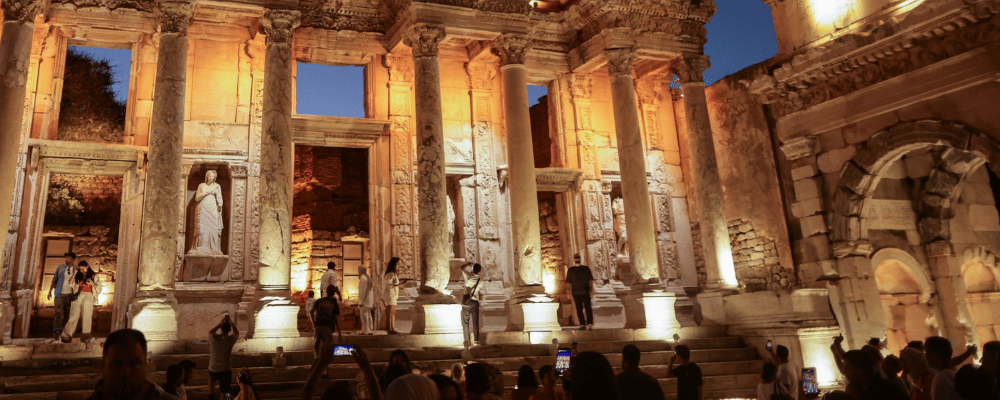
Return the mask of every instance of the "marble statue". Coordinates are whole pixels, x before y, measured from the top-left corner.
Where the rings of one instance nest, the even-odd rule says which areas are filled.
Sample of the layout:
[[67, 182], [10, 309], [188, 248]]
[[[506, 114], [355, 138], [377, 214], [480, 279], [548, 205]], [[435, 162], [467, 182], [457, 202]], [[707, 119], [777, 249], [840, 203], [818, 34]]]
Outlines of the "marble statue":
[[449, 248], [449, 257], [454, 259], [455, 255], [454, 248], [455, 238], [455, 234], [456, 230], [455, 225], [456, 215], [451, 200], [450, 196], [448, 196], [447, 199], [448, 228]]
[[621, 255], [628, 255], [628, 238], [627, 233], [623, 199], [621, 198], [616, 198], [612, 203], [612, 212], [614, 216], [614, 228], [617, 238], [616, 252]]
[[194, 240], [194, 245], [188, 254], [209, 255], [222, 255], [221, 242], [221, 237], [223, 226], [222, 212], [223, 204], [222, 187], [216, 182], [217, 171], [211, 170], [206, 173], [205, 182], [199, 185], [194, 199], [197, 203], [195, 213], [193, 234]]

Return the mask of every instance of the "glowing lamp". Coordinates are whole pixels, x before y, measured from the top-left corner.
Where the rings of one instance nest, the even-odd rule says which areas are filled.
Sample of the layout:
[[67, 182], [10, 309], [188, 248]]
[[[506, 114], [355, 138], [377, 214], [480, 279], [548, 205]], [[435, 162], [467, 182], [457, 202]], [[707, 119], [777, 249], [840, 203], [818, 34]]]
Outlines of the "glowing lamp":
[[824, 28], [830, 28], [835, 27], [835, 24], [840, 21], [846, 16], [850, 9], [850, 1], [846, 0], [809, 0], [810, 8], [814, 23], [819, 27]]
[[556, 289], [556, 278], [554, 274], [550, 271], [545, 271], [543, 275], [543, 285], [546, 293], [550, 294], [554, 294]]

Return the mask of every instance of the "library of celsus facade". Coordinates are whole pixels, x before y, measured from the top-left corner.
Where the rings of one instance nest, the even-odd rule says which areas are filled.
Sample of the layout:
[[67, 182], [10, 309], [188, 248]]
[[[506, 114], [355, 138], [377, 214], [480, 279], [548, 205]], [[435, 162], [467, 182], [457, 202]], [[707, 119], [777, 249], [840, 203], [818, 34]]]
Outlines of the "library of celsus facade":
[[[959, 346], [998, 339], [1000, 222], [992, 187], [1000, 187], [993, 160], [1000, 155], [1000, 125], [994, 116], [1000, 93], [997, 0], [765, 0], [773, 12], [779, 48], [777, 56], [704, 87], [706, 25], [717, 10], [712, 0], [219, 0], [215, 1], [5, 0], [0, 58], [5, 59], [0, 99], [0, 228], [7, 227], [0, 277], [0, 319], [4, 340], [47, 336], [48, 280], [66, 250], [105, 260], [103, 271], [113, 278], [95, 331], [134, 326], [156, 341], [197, 339], [223, 314], [233, 314], [246, 338], [298, 338], [301, 305], [332, 260], [349, 304], [357, 301], [358, 265], [371, 266], [378, 300], [387, 261], [399, 256], [400, 278], [409, 279], [400, 296], [397, 330], [415, 334], [460, 333], [458, 301], [465, 289], [458, 266], [471, 261], [484, 266], [481, 319], [484, 332], [542, 332], [577, 326], [564, 283], [566, 268], [579, 253], [598, 281], [594, 301], [596, 329], [643, 329], [665, 339], [680, 326], [723, 325], [754, 347], [772, 338], [792, 348], [796, 366], [816, 366], [825, 385], [838, 378], [825, 347], [841, 331], [854, 349], [873, 337], [888, 339], [890, 350], [937, 333]], [[124, 134], [120, 141], [69, 139], [57, 134], [67, 46], [129, 48], [132, 57]], [[364, 119], [297, 114], [296, 69], [304, 64], [364, 67]], [[120, 210], [112, 224], [60, 227], [44, 221], [54, 197], [110, 198]], [[547, 86], [548, 96], [529, 108], [528, 85]]]

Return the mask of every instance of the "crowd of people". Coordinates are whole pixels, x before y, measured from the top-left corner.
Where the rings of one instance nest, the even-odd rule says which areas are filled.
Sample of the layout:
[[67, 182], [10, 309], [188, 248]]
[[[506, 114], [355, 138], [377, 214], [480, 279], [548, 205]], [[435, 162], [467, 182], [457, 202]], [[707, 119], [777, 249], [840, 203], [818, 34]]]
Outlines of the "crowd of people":
[[[93, 314], [94, 308], [98, 303], [102, 287], [99, 267], [95, 270], [84, 260], [77, 261], [77, 255], [72, 252], [65, 252], [65, 263], [58, 266], [53, 275], [47, 296], [47, 300], [52, 300], [54, 304], [53, 329], [53, 340], [70, 344], [79, 324], [81, 327], [81, 341], [90, 342], [93, 322]], [[67, 314], [69, 319], [63, 320]]]

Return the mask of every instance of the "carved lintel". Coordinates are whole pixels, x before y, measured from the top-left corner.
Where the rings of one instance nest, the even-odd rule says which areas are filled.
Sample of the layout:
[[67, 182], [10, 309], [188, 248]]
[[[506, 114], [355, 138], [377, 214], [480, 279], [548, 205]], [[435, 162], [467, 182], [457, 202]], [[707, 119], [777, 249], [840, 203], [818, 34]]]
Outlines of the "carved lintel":
[[404, 44], [412, 48], [413, 57], [433, 57], [438, 55], [439, 45], [445, 36], [445, 31], [444, 26], [432, 24], [421, 23], [414, 25], [411, 31], [407, 33], [404, 39]]
[[194, 4], [182, 1], [157, 1], [156, 8], [156, 17], [159, 22], [161, 33], [177, 33], [182, 35], [186, 35], [194, 9]]
[[261, 32], [266, 35], [266, 44], [291, 44], [292, 42], [294, 31], [300, 24], [301, 16], [301, 12], [294, 10], [267, 10], [261, 20]]
[[699, 55], [691, 55], [689, 56], [680, 56], [671, 61], [670, 66], [670, 71], [677, 76], [681, 84], [696, 82], [704, 82], [703, 76], [703, 72], [711, 67], [707, 56]]
[[5, 21], [10, 21], [33, 22], [38, 15], [43, 15], [48, 8], [50, 1], [46, 0], [2, 0], [2, 9]]
[[512, 34], [503, 34], [493, 40], [491, 50], [492, 54], [497, 55], [500, 59], [500, 65], [504, 66], [512, 64], [524, 64], [527, 54], [533, 46], [532, 42], [527, 36]]
[[637, 54], [634, 48], [617, 48], [606, 50], [605, 55], [607, 62], [609, 74], [612, 76], [632, 76], [632, 67], [637, 58]]

